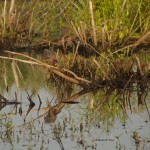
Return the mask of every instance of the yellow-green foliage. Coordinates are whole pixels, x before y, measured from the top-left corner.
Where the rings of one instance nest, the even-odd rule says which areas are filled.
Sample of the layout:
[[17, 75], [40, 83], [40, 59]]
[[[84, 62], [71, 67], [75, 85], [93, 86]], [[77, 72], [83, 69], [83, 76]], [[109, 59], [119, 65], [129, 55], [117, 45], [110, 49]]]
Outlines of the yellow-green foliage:
[[[14, 16], [12, 21], [10, 24], [10, 16], [9, 12], [10, 6], [10, 1], [6, 1], [6, 6], [4, 1], [0, 1], [0, 39], [4, 39], [7, 37], [15, 39], [22, 40], [26, 38], [32, 41], [49, 41], [60, 40], [64, 37], [69, 37], [73, 40], [75, 35], [81, 40], [83, 44], [91, 43], [93, 37], [90, 12], [89, 7], [89, 0], [81, 0], [77, 1], [73, 0], [72, 1], [64, 0], [54, 0], [56, 1], [48, 0], [32, 0], [28, 1], [16, 0], [16, 4], [14, 8]], [[134, 38], [138, 38], [142, 35], [149, 30], [150, 22], [150, 5], [149, 0], [135, 0], [129, 1], [123, 0], [93, 0], [92, 2], [96, 33], [97, 40], [100, 47], [102, 43], [104, 49], [110, 47], [125, 44]]]

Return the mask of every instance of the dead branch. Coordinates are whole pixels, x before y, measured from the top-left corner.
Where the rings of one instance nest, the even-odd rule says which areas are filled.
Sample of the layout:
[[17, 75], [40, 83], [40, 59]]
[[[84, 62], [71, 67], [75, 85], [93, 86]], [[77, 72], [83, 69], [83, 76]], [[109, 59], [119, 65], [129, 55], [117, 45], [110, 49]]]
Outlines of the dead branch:
[[145, 76], [144, 75], [141, 64], [140, 60], [137, 56], [136, 59], [136, 60], [139, 71], [141, 76]]
[[136, 47], [143, 43], [145, 43], [148, 38], [150, 38], [150, 31], [149, 31], [138, 40], [134, 43], [133, 47]]
[[[43, 66], [49, 69], [50, 69], [51, 72], [54, 73], [59, 76], [71, 82], [81, 86], [82, 87], [86, 87], [86, 84], [91, 84], [92, 82], [77, 76], [76, 74], [69, 70], [65, 69], [63, 69], [65, 71], [72, 75], [73, 75], [74, 78], [71, 77], [67, 75], [62, 72], [61, 73], [62, 68], [61, 70], [57, 67], [55, 67], [53, 66], [42, 62], [29, 56], [15, 52], [5, 51], [7, 53], [14, 54], [12, 55], [17, 55], [30, 59], [30, 60], [25, 60], [16, 58], [12, 58], [8, 57], [0, 56], [0, 58], [5, 59], [13, 60], [21, 62], [26, 63], [37, 65]], [[31, 59], [33, 61], [30, 61]]]

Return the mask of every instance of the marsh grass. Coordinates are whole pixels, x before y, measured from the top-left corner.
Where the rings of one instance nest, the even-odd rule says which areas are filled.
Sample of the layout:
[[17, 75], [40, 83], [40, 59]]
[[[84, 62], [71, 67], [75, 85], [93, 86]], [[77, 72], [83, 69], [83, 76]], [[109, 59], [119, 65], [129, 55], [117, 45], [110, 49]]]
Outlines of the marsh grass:
[[[74, 83], [85, 89], [79, 94], [85, 94], [92, 91], [93, 97], [90, 107], [93, 120], [93, 115], [101, 113], [99, 121], [103, 121], [107, 128], [109, 123], [114, 123], [117, 116], [118, 117], [125, 121], [127, 116], [126, 113], [126, 105], [132, 113], [132, 109], [130, 95], [133, 89], [137, 90], [138, 104], [144, 103], [149, 114], [148, 108], [143, 93], [149, 89], [149, 80], [150, 62], [149, 56], [142, 56], [133, 55], [129, 57], [125, 57], [131, 45], [149, 30], [150, 20], [149, 9], [150, 7], [149, 0], [134, 0], [130, 1], [124, 0], [105, 0], [101, 1], [97, 0], [93, 1], [85, 0], [74, 1], [60, 0], [51, 1], [47, 0], [39, 1], [41, 0], [20, 1], [22, 0], [15, 1], [13, 0], [9, 1], [5, 0], [4, 2], [1, 2], [0, 9], [1, 14], [0, 19], [0, 47], [11, 48], [15, 48], [16, 45], [27, 44], [29, 46], [35, 43], [47, 43], [48, 48], [52, 46], [58, 50], [57, 58], [58, 62], [55, 66], [49, 64], [42, 60], [36, 59], [23, 54], [5, 51], [11, 55], [4, 56], [0, 56], [1, 59], [9, 61], [1, 64], [3, 69], [4, 80], [3, 87], [8, 87], [8, 80], [10, 80], [13, 86], [14, 80], [19, 87], [20, 80], [24, 80], [24, 84], [29, 84], [35, 81], [34, 88], [37, 92], [37, 83], [34, 75], [26, 79], [28, 75], [27, 71], [34, 71], [32, 67], [35, 65], [41, 66], [48, 71], [48, 78], [51, 84], [58, 88], [57, 97], [65, 102], [49, 108], [47, 112], [28, 122], [16, 127], [7, 126], [10, 130], [16, 128], [22, 127], [29, 124], [50, 113], [56, 110], [52, 109], [60, 106], [59, 109], [68, 104], [65, 100], [70, 98], [71, 102], [79, 97], [78, 93], [73, 95]], [[32, 65], [27, 67], [23, 66], [24, 70], [20, 67], [22, 63]], [[95, 92], [98, 88], [102, 89], [102, 93]], [[85, 55], [79, 55], [86, 48]], [[43, 80], [38, 79], [42, 85]], [[93, 52], [91, 56], [91, 51]], [[122, 52], [121, 54], [117, 52]]]
[[[18, 84], [19, 76], [21, 76], [21, 72], [16, 62], [17, 61], [33, 65], [38, 65], [47, 68], [50, 72], [50, 77], [54, 78], [58, 82], [63, 79], [81, 86], [85, 88], [93, 86], [98, 87], [105, 82], [105, 85], [114, 86], [120, 86], [123, 88], [125, 84], [123, 80], [129, 81], [132, 76], [137, 78], [136, 74], [145, 81], [145, 77], [148, 73], [147, 72], [149, 64], [142, 64], [140, 58], [134, 55], [127, 58], [125, 57], [130, 47], [124, 47], [140, 37], [143, 33], [147, 32], [149, 24], [149, 12], [148, 8], [149, 4], [147, 0], [141, 1], [116, 1], [91, 1], [81, 0], [77, 2], [75, 1], [51, 1], [46, 0], [42, 1], [35, 0], [27, 1], [16, 1], [12, 0], [10, 4], [7, 0], [3, 3], [1, 10], [2, 14], [1, 19], [1, 36], [0, 40], [2, 41], [4, 47], [15, 47], [16, 44], [27, 43], [29, 45], [35, 42], [39, 43], [46, 42], [50, 47], [53, 46], [54, 50], [57, 48], [57, 58], [58, 62], [56, 67], [46, 62], [18, 53], [5, 52], [17, 56], [15, 57], [10, 57], [0, 56], [3, 59], [12, 61], [12, 70], [16, 83]], [[135, 63], [138, 72], [133, 72], [133, 67]], [[121, 46], [121, 50], [117, 49]], [[118, 78], [122, 80], [117, 81]], [[81, 53], [85, 50], [84, 54]], [[117, 53], [121, 51], [121, 54]]]
[[[119, 47], [124, 47], [124, 46], [132, 43], [143, 35], [149, 30], [150, 20], [149, 9], [150, 5], [148, 0], [135, 0], [131, 1], [123, 0], [113, 0], [115, 1], [107, 0], [101, 1], [97, 0], [93, 1], [84, 0], [74, 1], [50, 1], [46, 0], [42, 1], [36, 0], [26, 1], [22, 2], [21, 0], [17, 1], [13, 0], [11, 2], [6, 0], [7, 1], [1, 2], [0, 10], [1, 14], [0, 21], [0, 40], [6, 48], [9, 40], [9, 46], [12, 47], [17, 43], [18, 44], [26, 42], [30, 43], [37, 42], [47, 42], [48, 45], [59, 45], [64, 48], [64, 47], [72, 49], [78, 42], [85, 47], [94, 49], [98, 52], [108, 51], [109, 52], [115, 51]], [[72, 43], [73, 45], [69, 45]]]
[[[62, 69], [63, 67], [63, 73], [68, 75], [69, 76], [71, 75], [67, 72], [65, 72], [65, 69], [74, 72], [77, 76], [92, 82], [91, 83], [93, 84], [87, 84], [86, 83], [85, 88], [96, 88], [108, 86], [108, 87], [120, 89], [133, 88], [133, 84], [137, 82], [139, 89], [144, 90], [146, 90], [148, 87], [147, 83], [149, 83], [149, 75], [150, 67], [149, 57], [147, 54], [143, 55], [135, 55], [131, 57], [122, 58], [114, 59], [106, 59], [104, 55], [102, 56], [104, 57], [93, 57], [85, 58], [82, 56], [77, 56], [77, 58], [73, 62], [72, 59], [74, 57], [71, 52], [70, 54], [63, 56], [60, 53], [57, 57], [58, 61], [57, 67]], [[51, 83], [55, 83], [55, 86], [57, 86], [61, 87], [61, 83], [65, 88], [65, 80], [58, 76], [49, 72], [49, 78], [51, 82]], [[70, 87], [72, 87], [71, 84]]]

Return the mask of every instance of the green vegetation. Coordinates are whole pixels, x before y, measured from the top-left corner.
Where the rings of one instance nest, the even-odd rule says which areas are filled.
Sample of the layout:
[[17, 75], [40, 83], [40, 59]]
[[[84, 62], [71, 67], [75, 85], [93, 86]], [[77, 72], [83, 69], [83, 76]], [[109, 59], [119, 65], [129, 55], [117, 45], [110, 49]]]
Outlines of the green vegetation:
[[21, 63], [6, 61], [2, 61], [4, 62], [0, 62], [0, 69], [1, 67], [0, 74], [0, 83], [1, 87], [0, 88], [0, 92], [6, 91], [4, 90], [7, 89], [11, 89], [15, 83], [17, 87], [31, 88], [31, 89], [33, 92], [38, 91], [43, 84], [45, 84], [46, 83], [42, 83], [46, 80], [45, 73], [42, 68], [35, 67], [31, 66]]
[[[0, 8], [1, 12], [0, 31], [0, 44], [2, 48], [19, 49], [19, 51], [22, 47], [30, 49], [42, 49], [49, 48], [49, 51], [53, 51], [57, 54], [56, 58], [57, 64], [49, 64], [49, 62], [43, 63], [44, 62], [23, 56], [19, 61], [32, 64], [43, 66], [47, 68], [57, 76], [52, 76], [59, 83], [59, 77], [66, 79], [85, 88], [93, 86], [99, 87], [103, 82], [112, 86], [121, 86], [123, 87], [127, 84], [117, 80], [121, 78], [127, 82], [130, 78], [134, 79], [141, 78], [145, 80], [145, 77], [150, 69], [149, 60], [148, 63], [142, 62], [139, 56], [133, 55], [131, 49], [135, 50], [136, 47], [143, 44], [147, 46], [150, 42], [149, 41], [150, 33], [149, 29], [150, 23], [150, 4], [148, 0], [134, 0], [130, 1], [124, 0], [102, 0], [104, 1], [96, 0], [78, 0], [80, 1], [70, 0], [53, 1], [45, 0], [32, 0], [28, 1], [16, 0], [7, 1], [1, 2]], [[20, 56], [20, 54], [10, 53], [10, 54], [17, 56], [14, 61]], [[10, 59], [9, 53], [7, 52], [8, 56], [7, 58], [1, 57], [3, 59]], [[137, 71], [133, 71], [134, 65], [136, 65]], [[135, 72], [140, 76], [135, 76]]]
[[150, 26], [150, 5], [149, 0], [134, 0], [130, 1], [124, 0], [102, 0], [104, 1], [96, 0], [91, 1], [87, 0], [81, 0], [77, 1], [73, 0], [70, 1], [66, 0], [54, 0], [56, 1], [43, 0], [42, 1], [36, 0], [25, 1], [19, 0], [11, 0], [11, 2], [6, 0], [0, 2], [0, 15], [1, 13], [0, 22], [0, 42], [4, 47], [8, 47], [8, 41], [10, 47], [14, 47], [18, 44], [32, 43], [36, 42], [41, 43], [45, 43], [51, 46], [61, 46], [64, 50], [69, 47], [72, 51], [74, 46], [80, 45], [88, 49], [93, 49], [99, 53], [104, 51], [111, 52], [121, 47], [131, 44], [138, 39], [148, 31]]
[[[8, 105], [10, 109], [0, 115], [0, 122], [1, 128], [6, 130], [7, 139], [12, 143], [11, 137], [18, 135], [17, 138], [17, 144], [22, 138], [25, 142], [25, 137], [20, 136], [22, 133], [21, 129], [28, 125], [28, 132], [26, 141], [29, 141], [28, 149], [32, 148], [31, 144], [34, 136], [36, 140], [34, 147], [37, 145], [37, 136], [39, 141], [42, 140], [40, 149], [44, 149], [44, 136], [49, 137], [45, 134], [50, 133], [63, 149], [60, 138], [64, 133], [66, 138], [71, 137], [76, 138], [77, 144], [86, 145], [83, 134], [85, 132], [92, 135], [90, 128], [94, 123], [98, 121], [96, 125], [98, 129], [103, 128], [103, 130], [109, 132], [111, 127], [115, 126], [117, 118], [125, 125], [127, 119], [130, 120], [128, 112], [140, 111], [141, 113], [145, 108], [150, 120], [149, 101], [147, 103], [150, 81], [150, 55], [147, 54], [150, 43], [150, 5], [149, 0], [4, 0], [0, 2], [0, 69], [0, 112]], [[61, 116], [62, 124], [59, 123], [54, 126], [46, 126], [42, 123], [54, 123], [58, 115], [65, 106], [70, 108], [73, 104], [78, 106], [70, 109], [81, 114], [81, 121], [75, 122], [70, 113], [69, 120], [67, 115]], [[43, 98], [46, 94], [44, 93], [45, 81], [48, 81], [50, 96]], [[135, 130], [133, 134], [134, 143], [139, 143], [139, 137]], [[5, 93], [14, 92], [14, 99], [7, 99]], [[16, 128], [21, 130], [16, 134], [12, 133]], [[27, 97], [24, 104], [22, 100], [25, 93]], [[86, 105], [84, 110], [78, 103], [82, 105], [82, 101]], [[28, 50], [29, 54], [25, 54], [20, 50]], [[38, 109], [34, 107], [38, 100], [39, 104]], [[30, 103], [27, 111], [26, 100]], [[35, 102], [31, 98], [35, 92]], [[16, 85], [13, 91], [10, 89], [14, 86], [14, 81]], [[20, 126], [20, 117], [24, 122]], [[117, 140], [123, 134], [115, 136]], [[21, 97], [16, 91], [21, 90]], [[46, 141], [50, 146], [51, 139]], [[92, 149], [97, 146], [92, 143]], [[44, 108], [40, 106], [44, 101]], [[110, 138], [107, 141], [115, 140]], [[85, 96], [82, 100], [80, 96]], [[34, 124], [35, 120], [39, 122]], [[80, 134], [81, 137], [75, 136]], [[41, 94], [37, 91], [41, 90]]]

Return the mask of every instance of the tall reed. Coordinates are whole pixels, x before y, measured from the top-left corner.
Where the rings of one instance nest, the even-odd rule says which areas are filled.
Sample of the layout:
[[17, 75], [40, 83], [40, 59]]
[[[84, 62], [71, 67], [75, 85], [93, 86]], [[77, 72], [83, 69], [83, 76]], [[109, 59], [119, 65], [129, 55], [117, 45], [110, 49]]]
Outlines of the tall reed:
[[149, 29], [150, 24], [150, 20], [149, 9], [150, 5], [148, 0], [134, 0], [130, 1], [124, 0], [102, 0], [104, 1], [96, 0], [84, 0], [74, 1], [60, 0], [51, 1], [45, 0], [41, 1], [37, 0], [23, 1], [19, 0], [17, 1], [13, 0], [9, 1], [5, 0], [6, 1], [0, 2], [0, 10], [1, 14], [0, 19], [0, 40], [4, 41], [4, 44], [6, 39], [12, 40], [12, 43], [26, 40], [32, 42], [42, 42], [44, 41], [49, 43], [54, 44], [60, 45], [64, 47], [70, 46], [70, 43], [78, 43], [78, 39], [80, 41], [80, 45], [86, 46], [94, 50], [95, 48], [97, 52], [102, 53], [105, 51], [112, 53], [114, 51], [119, 47], [123, 47], [127, 45], [132, 43], [146, 33]]

